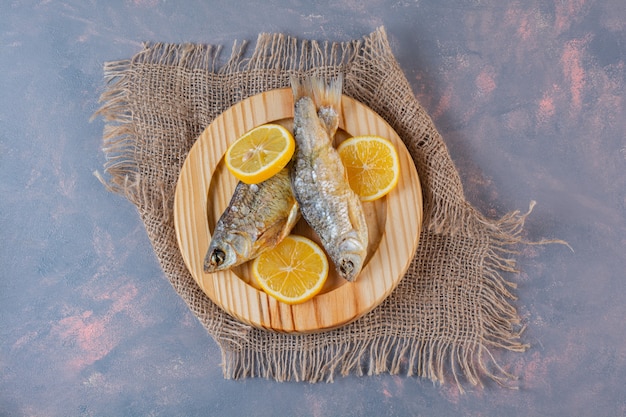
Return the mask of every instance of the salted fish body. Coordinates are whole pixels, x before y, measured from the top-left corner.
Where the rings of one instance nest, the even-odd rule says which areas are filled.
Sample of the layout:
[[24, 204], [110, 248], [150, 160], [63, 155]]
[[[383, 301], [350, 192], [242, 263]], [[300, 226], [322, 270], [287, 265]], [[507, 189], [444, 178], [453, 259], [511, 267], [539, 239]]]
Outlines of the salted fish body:
[[298, 204], [293, 193], [289, 175], [289, 168], [285, 168], [277, 174], [267, 180], [257, 184], [238, 183], [229, 204], [216, 224], [212, 238], [204, 260], [204, 271], [208, 273], [228, 269], [241, 264], [256, 257], [265, 251], [274, 247], [288, 235], [300, 217]]
[[294, 96], [294, 136], [297, 145], [291, 170], [291, 180], [294, 194], [300, 206], [302, 216], [318, 235], [325, 250], [335, 266], [337, 273], [343, 278], [349, 281], [355, 280], [363, 266], [366, 257], [368, 244], [368, 231], [362, 203], [359, 198], [350, 187], [345, 169], [338, 154], [332, 143], [339, 124], [342, 83], [341, 76], [327, 84], [319, 78], [310, 78], [303, 81], [292, 78], [292, 88]]

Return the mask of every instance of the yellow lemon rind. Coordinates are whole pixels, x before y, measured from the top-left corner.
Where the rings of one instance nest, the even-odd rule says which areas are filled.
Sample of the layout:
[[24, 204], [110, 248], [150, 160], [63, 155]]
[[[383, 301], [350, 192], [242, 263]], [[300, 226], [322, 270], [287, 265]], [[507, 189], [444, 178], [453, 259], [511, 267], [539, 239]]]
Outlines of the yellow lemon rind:
[[[252, 269], [253, 275], [260, 288], [270, 296], [281, 302], [291, 305], [300, 304], [310, 300], [317, 295], [322, 289], [327, 279], [329, 270], [329, 265], [327, 257], [321, 247], [311, 240], [305, 237], [291, 234], [283, 240], [291, 239], [297, 242], [303, 242], [309, 245], [315, 252], [318, 256], [322, 264], [322, 270], [319, 275], [321, 275], [315, 286], [309, 289], [303, 296], [297, 297], [288, 297], [281, 293], [270, 288], [266, 283], [259, 271], [258, 264], [267, 252], [265, 252], [253, 260]], [[275, 248], [270, 250], [275, 250]]]
[[[227, 169], [239, 180], [247, 184], [257, 184], [270, 178], [282, 170], [290, 161], [295, 151], [295, 141], [291, 133], [283, 126], [276, 124], [265, 124], [252, 129], [238, 139], [229, 146], [225, 155], [224, 160]], [[250, 172], [242, 170], [232, 165], [231, 160], [232, 160], [231, 153], [234, 148], [259, 129], [276, 129], [280, 131], [282, 137], [286, 138], [286, 145], [282, 152], [269, 165], [265, 165], [260, 169], [256, 171]]]
[[378, 190], [378, 192], [370, 195], [359, 195], [360, 200], [364, 202], [368, 202], [377, 200], [385, 196], [397, 186], [400, 177], [399, 166], [400, 168], [399, 157], [397, 151], [392, 143], [386, 139], [378, 136], [370, 135], [361, 135], [352, 137], [342, 142], [337, 149], [341, 156], [341, 154], [343, 149], [354, 146], [359, 142], [370, 142], [375, 141], [383, 144], [390, 150], [390, 155], [393, 159], [394, 175], [393, 179], [384, 187]]

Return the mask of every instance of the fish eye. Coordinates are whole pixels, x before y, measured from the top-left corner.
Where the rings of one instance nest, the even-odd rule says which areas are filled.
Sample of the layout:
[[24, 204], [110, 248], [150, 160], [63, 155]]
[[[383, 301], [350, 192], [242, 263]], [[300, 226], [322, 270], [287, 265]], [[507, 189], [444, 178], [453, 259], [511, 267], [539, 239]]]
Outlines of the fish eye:
[[222, 264], [224, 262], [226, 255], [224, 251], [220, 249], [214, 249], [211, 255], [211, 262], [216, 265], [218, 266]]
[[354, 265], [352, 261], [348, 260], [341, 261], [340, 270], [342, 274], [343, 275], [348, 275], [353, 271], [354, 267]]

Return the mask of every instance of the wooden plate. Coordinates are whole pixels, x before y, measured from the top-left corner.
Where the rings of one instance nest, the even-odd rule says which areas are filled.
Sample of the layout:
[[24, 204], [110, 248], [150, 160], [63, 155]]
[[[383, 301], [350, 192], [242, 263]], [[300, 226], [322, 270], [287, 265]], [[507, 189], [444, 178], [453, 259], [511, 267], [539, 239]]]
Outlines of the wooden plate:
[[[200, 136], [192, 148], [182, 168], [175, 193], [174, 218], [178, 243], [187, 267], [200, 287], [210, 299], [234, 317], [253, 326], [285, 332], [311, 332], [334, 328], [346, 324], [368, 312], [378, 305], [391, 293], [405, 273], [417, 248], [422, 219], [422, 197], [419, 179], [413, 162], [405, 146], [396, 133], [381, 117], [364, 105], [346, 96], [342, 97], [342, 118], [336, 142], [351, 136], [371, 134], [388, 138], [396, 147], [400, 156], [401, 176], [397, 187], [380, 200], [364, 204], [370, 236], [367, 263], [354, 283], [348, 283], [335, 275], [331, 263], [331, 272], [322, 292], [308, 302], [292, 306], [279, 302], [259, 289], [251, 276], [249, 263], [228, 271], [207, 274], [203, 273], [203, 262], [216, 222], [229, 203], [237, 181], [226, 169], [223, 158], [229, 144], [254, 127], [267, 123], [280, 123], [291, 129], [293, 113], [293, 99], [290, 89], [278, 89], [253, 96], [234, 105], [214, 120]], [[292, 232], [318, 239], [302, 219]]]

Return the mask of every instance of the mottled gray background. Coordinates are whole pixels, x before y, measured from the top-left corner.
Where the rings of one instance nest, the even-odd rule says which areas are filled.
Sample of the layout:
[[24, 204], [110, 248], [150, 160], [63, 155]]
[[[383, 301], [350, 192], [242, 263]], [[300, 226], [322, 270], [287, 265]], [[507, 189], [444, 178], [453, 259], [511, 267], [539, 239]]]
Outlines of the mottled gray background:
[[[623, 0], [556, 0], [552, 1], [444, 0], [302, 2], [121, 0], [111, 1], [4, 1], [0, 18], [0, 416], [320, 416], [405, 415], [526, 416], [626, 416], [626, 334], [624, 293], [626, 289], [626, 9]], [[394, 52], [418, 97], [441, 131], [460, 172], [468, 199], [487, 215], [494, 218], [516, 209], [525, 211], [532, 199], [539, 202], [526, 224], [527, 239], [558, 238], [568, 241], [575, 252], [562, 245], [520, 247], [519, 274], [506, 277], [519, 283], [517, 304], [527, 328], [523, 340], [533, 346], [525, 354], [494, 352], [507, 370], [520, 376], [518, 391], [510, 391], [489, 383], [462, 396], [453, 384], [439, 386], [413, 376], [339, 377], [334, 384], [277, 383], [263, 380], [231, 381], [222, 379], [219, 349], [175, 293], [161, 271], [134, 207], [120, 196], [107, 193], [92, 173], [103, 168], [102, 119], [89, 122], [103, 90], [103, 62], [128, 58], [140, 50], [142, 41], [222, 43], [226, 58], [235, 39], [255, 41], [258, 32], [280, 32], [318, 40], [345, 40], [362, 37], [384, 24]]]

